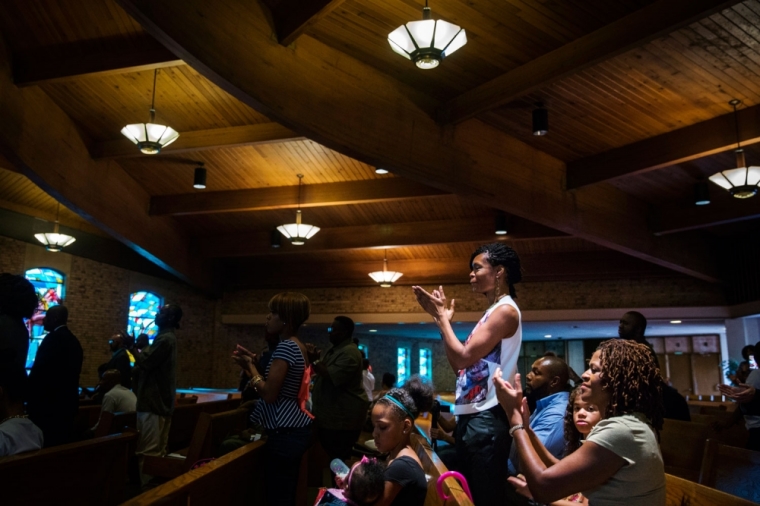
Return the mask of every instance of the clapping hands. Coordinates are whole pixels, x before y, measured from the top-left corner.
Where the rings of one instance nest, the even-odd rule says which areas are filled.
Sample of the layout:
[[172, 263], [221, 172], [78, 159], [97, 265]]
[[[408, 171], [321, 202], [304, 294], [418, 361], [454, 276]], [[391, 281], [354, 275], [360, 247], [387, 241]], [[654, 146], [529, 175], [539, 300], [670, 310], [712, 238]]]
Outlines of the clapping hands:
[[430, 293], [419, 286], [413, 286], [412, 288], [416, 298], [420, 306], [437, 321], [445, 318], [450, 322], [455, 312], [455, 299], [452, 299], [450, 307], [447, 307], [447, 300], [442, 286]]
[[529, 427], [530, 413], [526, 398], [524, 398], [521, 383], [521, 377], [518, 372], [514, 378], [514, 387], [507, 381], [502, 378], [502, 373], [501, 368], [497, 368], [494, 374], [493, 381], [496, 388], [496, 395], [499, 402], [506, 413], [512, 426], [521, 424], [525, 427]]

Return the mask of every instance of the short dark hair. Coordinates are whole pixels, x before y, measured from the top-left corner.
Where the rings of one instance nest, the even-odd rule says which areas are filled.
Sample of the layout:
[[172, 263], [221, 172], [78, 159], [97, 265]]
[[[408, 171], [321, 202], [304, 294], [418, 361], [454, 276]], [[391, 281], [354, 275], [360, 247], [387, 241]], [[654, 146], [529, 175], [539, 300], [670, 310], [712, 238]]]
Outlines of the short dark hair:
[[[354, 331], [355, 326], [354, 321], [350, 318], [346, 316], [335, 316], [334, 321], [338, 322], [341, 326], [348, 334], [350, 336], [352, 336]], [[358, 337], [354, 341], [358, 346]]]
[[642, 334], [644, 334], [646, 330], [647, 324], [647, 320], [645, 316], [641, 313], [637, 311], [628, 311], [626, 314], [632, 315], [637, 321], [637, 325], [641, 330]]
[[507, 282], [511, 298], [516, 298], [516, 293], [513, 285], [519, 283], [522, 279], [521, 263], [519, 257], [514, 249], [502, 243], [490, 243], [481, 246], [476, 249], [471, 256], [469, 264], [471, 269], [475, 257], [481, 254], [486, 254], [486, 258], [489, 264], [494, 267], [500, 265], [504, 267], [507, 275]]
[[395, 385], [396, 381], [396, 376], [391, 373], [387, 372], [383, 374], [382, 381], [382, 385], [385, 386], [392, 387]]
[[269, 301], [269, 310], [273, 313], [277, 314], [283, 322], [290, 325], [295, 332], [309, 317], [310, 313], [310, 301], [306, 296], [300, 293], [292, 292], [284, 292], [276, 295]]
[[15, 319], [26, 318], [31, 318], [39, 305], [39, 299], [32, 283], [23, 276], [3, 272], [0, 276], [0, 314], [5, 314]]

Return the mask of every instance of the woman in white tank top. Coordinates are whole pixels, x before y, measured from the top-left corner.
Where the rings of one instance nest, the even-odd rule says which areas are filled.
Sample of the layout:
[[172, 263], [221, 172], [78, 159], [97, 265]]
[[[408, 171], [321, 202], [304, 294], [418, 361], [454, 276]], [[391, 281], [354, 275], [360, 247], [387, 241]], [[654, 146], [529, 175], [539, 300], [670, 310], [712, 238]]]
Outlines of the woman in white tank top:
[[464, 343], [458, 340], [450, 324], [455, 308], [455, 300], [448, 304], [442, 287], [429, 293], [419, 286], [412, 287], [418, 303], [432, 316], [440, 331], [448, 361], [457, 374], [456, 400], [454, 410], [458, 418], [456, 432], [457, 468], [467, 477], [475, 504], [503, 504], [506, 500], [505, 494], [508, 458], [511, 440], [505, 414], [498, 405], [495, 388], [492, 379], [497, 368], [516, 374], [522, 336], [521, 315], [515, 301], [514, 284], [521, 280], [520, 261], [515, 251], [501, 242], [480, 246], [472, 255], [470, 261], [470, 283], [474, 292], [482, 293], [486, 298], [489, 306]]

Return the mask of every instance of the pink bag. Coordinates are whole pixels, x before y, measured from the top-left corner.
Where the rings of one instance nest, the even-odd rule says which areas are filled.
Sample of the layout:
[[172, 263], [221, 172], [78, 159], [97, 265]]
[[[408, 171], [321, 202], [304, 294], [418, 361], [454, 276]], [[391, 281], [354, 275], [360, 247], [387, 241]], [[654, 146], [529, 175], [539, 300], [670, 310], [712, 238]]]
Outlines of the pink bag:
[[312, 368], [313, 367], [309, 366], [304, 369], [304, 372], [299, 390], [298, 397], [298, 405], [302, 412], [306, 414], [309, 418], [313, 420], [315, 418], [313, 414], [306, 409], [306, 404], [308, 400], [309, 396], [309, 390], [311, 379], [312, 372]]

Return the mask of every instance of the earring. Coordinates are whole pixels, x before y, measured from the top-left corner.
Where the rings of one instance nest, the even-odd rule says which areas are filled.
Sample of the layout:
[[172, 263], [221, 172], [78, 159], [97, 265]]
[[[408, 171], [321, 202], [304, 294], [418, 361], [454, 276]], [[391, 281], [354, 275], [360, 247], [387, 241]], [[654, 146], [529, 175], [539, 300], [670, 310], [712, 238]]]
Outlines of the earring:
[[499, 278], [497, 275], [496, 280], [495, 299], [496, 300], [498, 300], [500, 293], [499, 282]]

